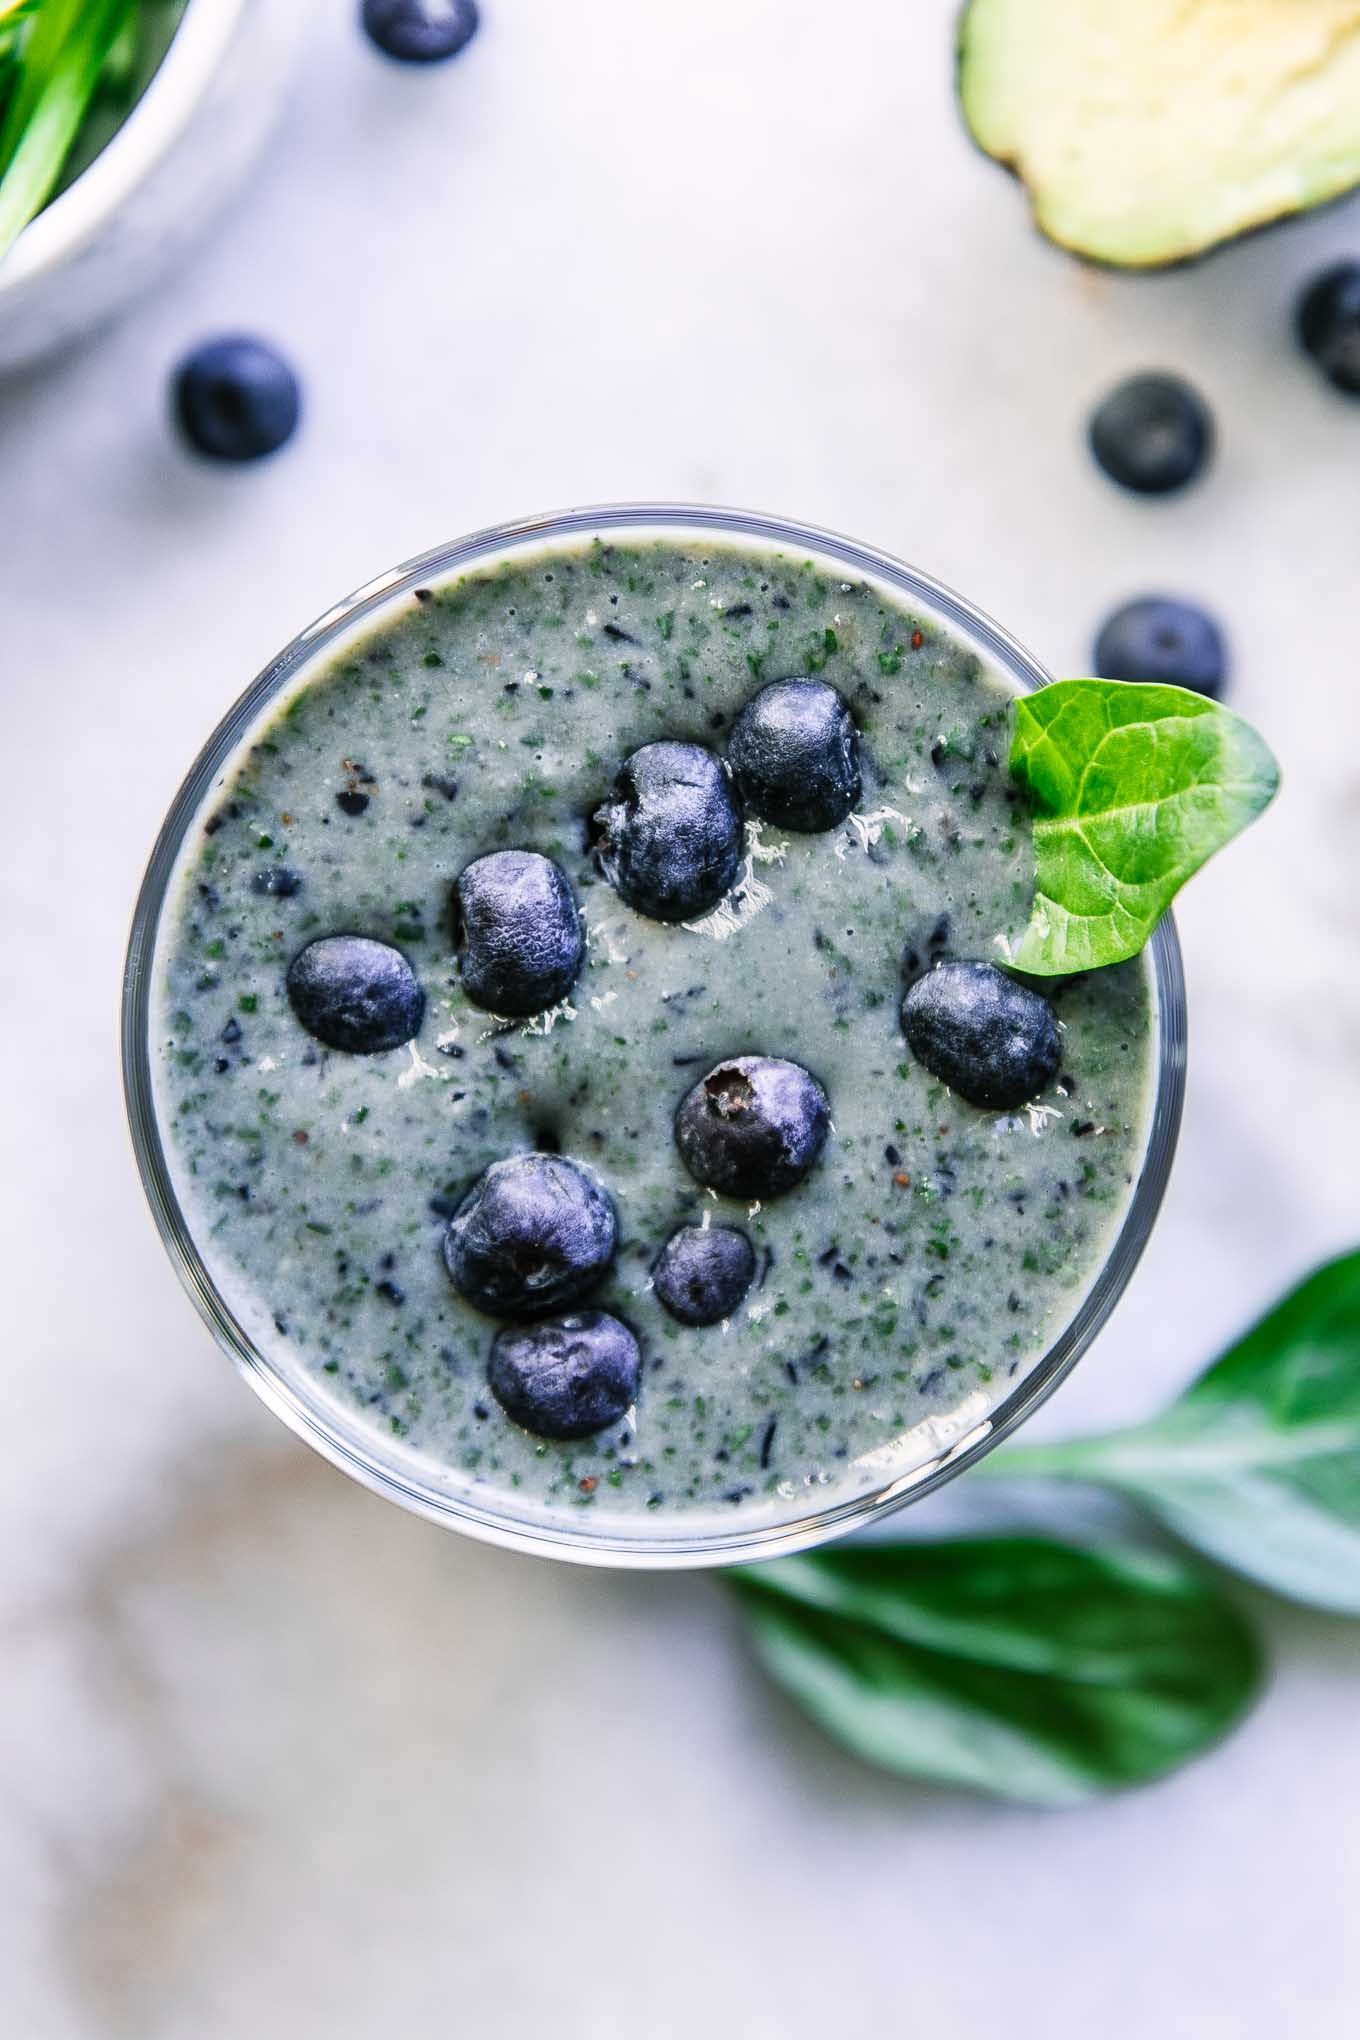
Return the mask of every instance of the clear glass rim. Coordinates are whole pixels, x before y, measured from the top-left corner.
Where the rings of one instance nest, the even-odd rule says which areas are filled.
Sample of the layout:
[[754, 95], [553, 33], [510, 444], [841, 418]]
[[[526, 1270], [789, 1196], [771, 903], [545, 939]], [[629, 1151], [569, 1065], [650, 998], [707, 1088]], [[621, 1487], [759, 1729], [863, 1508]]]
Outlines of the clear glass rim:
[[1157, 1010], [1155, 1090], [1147, 1144], [1129, 1205], [1100, 1270], [1067, 1325], [1021, 1383], [979, 1425], [922, 1464], [867, 1492], [809, 1512], [794, 1522], [687, 1533], [683, 1514], [671, 1533], [576, 1529], [565, 1523], [525, 1520], [494, 1499], [450, 1494], [382, 1455], [379, 1442], [286, 1379], [248, 1337], [207, 1273], [176, 1195], [156, 1118], [150, 1054], [150, 1026], [155, 950], [161, 914], [185, 837], [216, 776], [260, 713], [317, 655], [414, 589], [518, 548], [596, 535], [705, 535], [805, 551], [884, 584], [936, 614], [985, 651], [1026, 692], [1049, 684], [1051, 677], [1005, 630], [946, 586], [884, 552], [821, 528], [753, 512], [684, 504], [644, 503], [580, 508], [507, 522], [435, 548], [372, 580], [311, 623], [257, 676], [218, 724], [182, 783], [157, 837], [136, 903], [125, 965], [122, 1006], [122, 1060], [129, 1125], [142, 1183], [164, 1246], [202, 1318], [263, 1401], [314, 1449], [372, 1490], [425, 1517], [488, 1542], [535, 1555], [622, 1568], [683, 1569], [762, 1560], [797, 1552], [875, 1521], [967, 1470], [1033, 1414], [1069, 1373], [1113, 1310], [1142, 1254], [1162, 1200], [1177, 1140], [1183, 1103], [1187, 1033], [1184, 974], [1172, 916], [1164, 915], [1149, 944]]

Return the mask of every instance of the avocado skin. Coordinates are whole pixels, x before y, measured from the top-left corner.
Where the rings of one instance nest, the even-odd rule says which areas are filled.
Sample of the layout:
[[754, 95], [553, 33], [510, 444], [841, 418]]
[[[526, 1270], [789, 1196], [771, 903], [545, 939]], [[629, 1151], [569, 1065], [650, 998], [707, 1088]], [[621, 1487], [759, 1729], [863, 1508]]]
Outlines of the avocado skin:
[[1032, 194], [1018, 165], [1012, 159], [992, 152], [978, 137], [968, 117], [964, 78], [968, 57], [967, 38], [969, 20], [975, 0], [962, 0], [954, 32], [954, 71], [955, 93], [964, 130], [975, 151], [986, 161], [999, 167], [1019, 185], [1030, 206], [1030, 225], [1040, 237], [1089, 269], [1118, 274], [1162, 274], [1196, 267], [1221, 252], [1293, 222], [1327, 212], [1351, 198], [1360, 188], [1360, 179], [1325, 198], [1301, 206], [1291, 207], [1246, 225], [1231, 234], [1180, 254], [1142, 262], [1122, 262], [1076, 246], [1047, 229], [1034, 214]]

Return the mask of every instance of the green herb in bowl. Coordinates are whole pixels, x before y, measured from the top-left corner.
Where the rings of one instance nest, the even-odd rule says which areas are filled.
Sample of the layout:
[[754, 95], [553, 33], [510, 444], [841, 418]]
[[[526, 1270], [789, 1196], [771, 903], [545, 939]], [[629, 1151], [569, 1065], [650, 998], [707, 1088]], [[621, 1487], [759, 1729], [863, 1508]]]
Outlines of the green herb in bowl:
[[183, 12], [184, 0], [0, 0], [0, 260], [55, 192], [87, 166], [125, 118], [156, 67]]

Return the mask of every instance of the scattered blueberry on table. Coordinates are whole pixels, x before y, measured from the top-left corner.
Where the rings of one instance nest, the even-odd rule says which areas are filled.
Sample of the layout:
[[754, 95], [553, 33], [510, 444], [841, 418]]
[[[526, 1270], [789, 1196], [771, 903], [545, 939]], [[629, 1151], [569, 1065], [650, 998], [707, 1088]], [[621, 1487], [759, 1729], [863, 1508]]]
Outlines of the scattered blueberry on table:
[[1295, 309], [1295, 331], [1301, 347], [1313, 358], [1330, 383], [1347, 395], [1360, 395], [1360, 263], [1347, 261], [1329, 267], [1310, 280], [1300, 294]]
[[783, 828], [799, 832], [821, 832], [842, 824], [860, 798], [861, 781], [855, 728], [845, 701], [835, 689], [818, 681], [798, 678], [767, 684], [748, 702], [733, 727], [727, 753], [744, 805], [755, 815]]
[[[319, 938], [300, 951], [288, 968], [285, 988], [300, 1025], [326, 1046], [349, 1054], [374, 1055], [407, 1043], [419, 1032], [426, 999], [411, 965], [399, 948], [364, 936], [346, 934]], [[277, 897], [274, 887], [264, 891]]]
[[361, 22], [369, 38], [384, 54], [401, 62], [427, 63], [447, 60], [463, 50], [478, 30], [480, 16], [475, 0], [362, 0]]
[[569, 884], [558, 863], [539, 853], [513, 850], [491, 853], [475, 860], [462, 871], [454, 887], [453, 921], [463, 988], [475, 1005], [504, 1017], [522, 1018], [540, 1014], [567, 996], [581, 968], [586, 943], [580, 913]]
[[567, 1158], [543, 1153], [514, 1155], [489, 1167], [473, 1185], [449, 1225], [444, 1246], [446, 1266], [456, 1289], [468, 1302], [491, 1315], [516, 1316], [546, 1311], [578, 1301], [600, 1280], [614, 1255], [618, 1228], [612, 1201], [591, 1175]]
[[1110, 478], [1124, 488], [1140, 494], [1159, 495], [1177, 491], [1195, 479], [1206, 466], [1214, 446], [1213, 420], [1204, 400], [1190, 384], [1174, 375], [1148, 372], [1130, 377], [1107, 395], [1093, 413], [1089, 428], [1090, 447], [1098, 464]]
[[641, 1365], [639, 1345], [631, 1330], [617, 1318], [599, 1310], [588, 1310], [524, 1327], [504, 1330], [494, 1340], [488, 1372], [489, 1387], [510, 1420], [538, 1436], [565, 1442], [590, 1436], [624, 1417], [637, 1394]]
[[803, 1180], [818, 1159], [829, 1132], [830, 1108], [824, 1088], [810, 1072], [788, 1059], [745, 1055], [734, 1057], [714, 1068], [686, 1094], [676, 1114], [675, 1137], [682, 1161], [698, 1183], [726, 1195], [761, 1200], [784, 1194]]
[[206, 458], [225, 463], [242, 463], [269, 456], [292, 437], [300, 418], [301, 402], [298, 380], [288, 362], [269, 344], [252, 336], [238, 335], [215, 339], [198, 347], [180, 362], [173, 380], [173, 407], [178, 426], [189, 445]]
[[953, 961], [940, 964], [913, 983], [903, 999], [902, 1020], [909, 1048], [922, 1065], [970, 1103], [987, 1109], [1012, 1110], [1036, 1098], [1057, 1074], [1061, 1057], [1061, 1042], [1055, 1014], [1048, 1001], [987, 961]]
[[1192, 604], [1166, 597], [1142, 597], [1125, 604], [1110, 615], [1100, 629], [1095, 646], [1095, 671], [1101, 678], [1180, 686], [1218, 699], [1226, 683], [1227, 659], [1223, 637], [1215, 621], [1205, 612]]
[[711, 911], [732, 887], [741, 863], [743, 830], [727, 766], [712, 752], [698, 744], [662, 741], [644, 745], [627, 758], [619, 771], [611, 798], [595, 815], [596, 855], [601, 871], [628, 906], [655, 920], [671, 923], [696, 919]]
[[756, 1253], [747, 1235], [734, 1227], [689, 1225], [678, 1228], [666, 1241], [652, 1271], [656, 1295], [669, 1314], [682, 1324], [705, 1327], [729, 1317], [740, 1306], [751, 1286], [756, 1270]]

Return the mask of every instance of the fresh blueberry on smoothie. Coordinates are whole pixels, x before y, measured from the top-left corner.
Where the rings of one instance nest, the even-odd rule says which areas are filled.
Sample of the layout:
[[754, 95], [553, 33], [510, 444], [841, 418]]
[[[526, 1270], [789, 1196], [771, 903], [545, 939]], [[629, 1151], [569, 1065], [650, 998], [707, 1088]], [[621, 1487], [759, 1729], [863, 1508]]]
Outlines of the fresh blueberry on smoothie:
[[[394, 946], [359, 934], [325, 936], [308, 944], [287, 967], [286, 989], [294, 1012], [306, 1031], [332, 1049], [355, 1055], [375, 1055], [407, 1043], [419, 1032], [425, 1008], [425, 996], [407, 958]], [[268, 888], [265, 897], [276, 896]]]
[[481, 856], [466, 867], [455, 883], [453, 906], [454, 936], [464, 989], [476, 1006], [507, 1017], [524, 1018], [543, 1012], [568, 995], [578, 975], [584, 952], [584, 936], [580, 914], [565, 874], [553, 860], [534, 852], [504, 851]]
[[541, 1437], [567, 1442], [591, 1436], [624, 1417], [637, 1394], [641, 1363], [637, 1339], [624, 1323], [603, 1311], [590, 1310], [499, 1333], [493, 1344], [487, 1382], [510, 1421]]
[[834, 688], [808, 679], [774, 682], [762, 688], [742, 711], [733, 728], [727, 753], [742, 798], [749, 812], [782, 828], [808, 833], [828, 830], [843, 822], [860, 799], [861, 784], [856, 731], [845, 701]]
[[745, 1299], [756, 1273], [756, 1256], [749, 1237], [738, 1229], [722, 1225], [700, 1226], [691, 1225], [678, 1228], [667, 1240], [652, 1271], [656, 1296], [671, 1316], [684, 1325], [708, 1326], [730, 1317]]
[[985, 960], [941, 963], [911, 984], [902, 1003], [902, 1021], [908, 1044], [919, 1063], [971, 1104], [993, 1110], [1012, 1110], [1036, 1098], [1058, 1073], [1062, 1050], [1056, 1015], [1048, 1001]]
[[676, 1114], [675, 1139], [683, 1162], [697, 1182], [728, 1196], [761, 1199], [783, 1195], [802, 1181], [817, 1160], [826, 1141], [830, 1120], [827, 1096], [818, 1080], [796, 1063], [777, 1057], [737, 1056], [714, 1068], [685, 1096]]
[[597, 860], [604, 875], [627, 905], [654, 920], [672, 923], [696, 919], [711, 911], [732, 887], [741, 864], [742, 826], [726, 766], [710, 751], [695, 743], [655, 742], [638, 749], [623, 763], [610, 800], [595, 815]]
[[499, 1316], [517, 1316], [548, 1311], [580, 1299], [599, 1281], [613, 1257], [618, 1231], [610, 1197], [582, 1168], [564, 1157], [540, 1152], [509, 1157], [489, 1167], [471, 1188], [448, 1227], [443, 1250], [448, 1272], [458, 1292], [478, 1309]]

